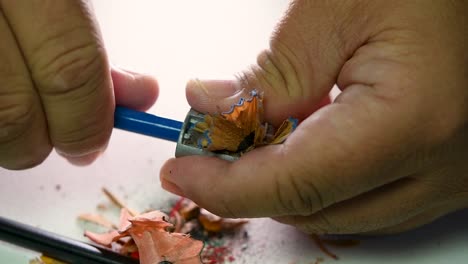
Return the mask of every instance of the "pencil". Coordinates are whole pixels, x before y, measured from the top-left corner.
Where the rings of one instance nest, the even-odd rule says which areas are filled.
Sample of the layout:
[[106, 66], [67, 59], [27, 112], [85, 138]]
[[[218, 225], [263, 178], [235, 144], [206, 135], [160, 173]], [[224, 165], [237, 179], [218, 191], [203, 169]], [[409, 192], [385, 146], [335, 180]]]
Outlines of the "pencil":
[[0, 216], [0, 240], [25, 248], [42, 253], [44, 255], [64, 262], [73, 264], [77, 263], [96, 264], [136, 264], [140, 262], [135, 259], [121, 255], [105, 248], [96, 246], [83, 242], [64, 237], [54, 233], [43, 230]]
[[136, 133], [167, 140], [177, 142], [180, 134], [183, 123], [179, 121], [173, 120], [134, 110], [126, 108], [118, 105], [115, 110], [114, 119], [114, 127], [124, 130]]

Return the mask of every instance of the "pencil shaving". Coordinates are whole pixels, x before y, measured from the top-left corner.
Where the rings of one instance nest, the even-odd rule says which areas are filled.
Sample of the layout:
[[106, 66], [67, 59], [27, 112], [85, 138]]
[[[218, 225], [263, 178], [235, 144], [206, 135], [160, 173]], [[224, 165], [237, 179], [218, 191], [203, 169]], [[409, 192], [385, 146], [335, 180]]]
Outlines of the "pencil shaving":
[[[200, 257], [200, 253], [203, 247], [203, 242], [191, 238], [185, 234], [168, 232], [167, 228], [174, 226], [166, 221], [167, 215], [159, 211], [153, 211], [132, 217], [124, 207], [121, 211], [120, 221], [118, 230], [112, 230], [106, 233], [101, 234], [88, 231], [85, 231], [85, 236], [94, 242], [103, 246], [112, 247], [113, 243], [121, 244], [120, 253], [130, 254], [137, 253], [141, 264], [159, 263], [165, 261], [176, 263], [197, 264], [201, 263]], [[136, 247], [132, 247], [132, 243], [128, 243], [128, 238], [132, 239]], [[127, 239], [126, 244], [122, 243], [121, 239]]]
[[194, 133], [198, 133], [201, 135], [198, 141], [198, 147], [212, 151], [227, 151], [233, 153], [244, 153], [261, 146], [275, 144], [279, 144], [283, 143], [296, 127], [298, 121], [293, 118], [287, 118], [277, 130], [270, 124], [263, 121], [263, 95], [254, 89], [250, 94], [250, 98], [241, 98], [237, 104], [233, 105], [229, 111], [212, 115], [206, 114], [203, 121], [195, 124], [192, 129]]

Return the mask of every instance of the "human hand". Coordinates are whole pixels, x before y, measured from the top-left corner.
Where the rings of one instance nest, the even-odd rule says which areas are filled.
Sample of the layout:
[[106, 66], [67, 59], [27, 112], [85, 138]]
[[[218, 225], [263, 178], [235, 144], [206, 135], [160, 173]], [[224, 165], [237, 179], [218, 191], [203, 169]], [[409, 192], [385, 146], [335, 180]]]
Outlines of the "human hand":
[[[289, 116], [303, 120], [283, 145], [265, 146], [249, 152], [233, 163], [214, 158], [197, 156], [171, 159], [163, 167], [160, 174], [162, 186], [171, 192], [188, 197], [211, 212], [228, 217], [272, 217], [281, 222], [293, 225], [308, 233], [359, 234], [378, 234], [400, 232], [428, 223], [438, 217], [468, 205], [468, 125], [468, 59], [467, 46], [468, 36], [466, 16], [468, 3], [461, 1], [314, 1], [295, 0], [271, 38], [270, 49], [258, 55], [258, 63], [234, 81], [203, 81], [203, 89], [195, 82], [188, 82], [187, 98], [192, 107], [203, 112], [226, 110], [243, 95], [254, 88], [264, 92], [264, 107], [266, 120], [276, 125]], [[315, 112], [317, 104], [328, 95], [335, 82], [342, 92], [334, 101]]]
[[58, 153], [77, 164], [89, 163], [106, 147], [113, 125], [114, 102], [141, 110], [148, 108], [157, 99], [158, 89], [156, 81], [148, 77], [115, 69], [111, 71], [108, 64], [103, 42], [90, 7], [86, 1], [73, 0], [53, 1], [40, 1], [20, 0], [16, 1], [0, 0], [0, 162], [0, 166], [9, 169], [25, 169], [41, 163], [55, 146]]

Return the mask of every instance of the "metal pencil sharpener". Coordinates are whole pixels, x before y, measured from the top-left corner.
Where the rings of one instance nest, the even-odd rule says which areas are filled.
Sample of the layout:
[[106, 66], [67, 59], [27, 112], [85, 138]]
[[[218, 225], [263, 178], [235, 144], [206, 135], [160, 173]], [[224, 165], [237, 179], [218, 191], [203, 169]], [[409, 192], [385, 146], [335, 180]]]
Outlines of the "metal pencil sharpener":
[[193, 109], [190, 109], [185, 118], [177, 143], [175, 155], [177, 157], [196, 155], [217, 157], [229, 161], [233, 161], [237, 160], [241, 154], [224, 151], [219, 151], [213, 152], [202, 148], [199, 144], [199, 140], [203, 135], [203, 134], [194, 130], [193, 127], [199, 122], [204, 121], [205, 115]]

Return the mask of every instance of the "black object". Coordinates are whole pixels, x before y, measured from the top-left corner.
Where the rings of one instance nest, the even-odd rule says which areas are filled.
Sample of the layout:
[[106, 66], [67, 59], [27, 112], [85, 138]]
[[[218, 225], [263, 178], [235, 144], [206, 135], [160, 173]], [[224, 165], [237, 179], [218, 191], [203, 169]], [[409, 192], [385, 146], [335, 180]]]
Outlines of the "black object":
[[139, 264], [139, 260], [124, 256], [105, 248], [96, 246], [68, 238], [43, 230], [15, 221], [0, 216], [0, 240], [2, 240], [18, 246], [42, 253], [42, 254], [67, 263], [76, 264]]

